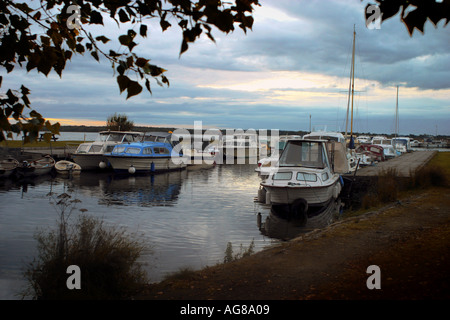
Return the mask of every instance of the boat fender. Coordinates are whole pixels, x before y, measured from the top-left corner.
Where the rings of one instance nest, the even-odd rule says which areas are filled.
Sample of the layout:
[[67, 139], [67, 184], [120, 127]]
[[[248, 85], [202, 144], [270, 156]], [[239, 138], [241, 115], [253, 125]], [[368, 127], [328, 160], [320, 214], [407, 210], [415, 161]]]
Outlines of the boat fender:
[[155, 171], [155, 165], [153, 161], [151, 164], [151, 170], [150, 168], [151, 172], [153, 172]]
[[342, 176], [339, 176], [339, 177], [340, 182], [343, 188], [344, 185], [344, 181]]
[[266, 201], [266, 190], [264, 188], [260, 188], [258, 191], [258, 202], [263, 203], [267, 202]]
[[106, 163], [103, 161], [102, 160], [99, 164], [99, 166], [101, 169], [105, 169], [106, 167]]
[[333, 188], [333, 198], [336, 199], [337, 199], [342, 189], [341, 185], [339, 184], [335, 184], [335, 186]]
[[130, 174], [134, 174], [136, 171], [135, 167], [132, 165], [131, 165], [128, 170], [128, 171]]

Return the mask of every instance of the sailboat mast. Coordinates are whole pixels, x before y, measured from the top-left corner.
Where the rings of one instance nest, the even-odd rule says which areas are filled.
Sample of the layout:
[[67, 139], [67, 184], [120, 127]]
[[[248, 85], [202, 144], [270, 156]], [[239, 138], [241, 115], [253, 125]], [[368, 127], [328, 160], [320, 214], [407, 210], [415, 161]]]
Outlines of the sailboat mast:
[[397, 84], [397, 90], [396, 107], [395, 121], [395, 125], [394, 129], [395, 131], [395, 135], [397, 138], [399, 131], [399, 124], [398, 107], [398, 97], [399, 91], [399, 87]]
[[353, 130], [353, 108], [354, 90], [354, 78], [355, 70], [354, 66], [355, 62], [355, 37], [356, 35], [355, 28], [354, 26], [353, 40], [352, 59], [352, 74], [351, 87], [352, 85], [351, 94], [351, 136], [352, 138]]

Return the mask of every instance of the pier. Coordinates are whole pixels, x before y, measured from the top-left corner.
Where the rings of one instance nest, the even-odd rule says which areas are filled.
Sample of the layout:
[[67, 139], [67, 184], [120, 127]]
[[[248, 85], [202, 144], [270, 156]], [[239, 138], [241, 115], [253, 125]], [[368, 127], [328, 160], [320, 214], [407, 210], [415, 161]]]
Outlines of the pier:
[[386, 161], [380, 162], [373, 166], [363, 167], [357, 170], [356, 175], [357, 177], [366, 176], [378, 176], [382, 172], [386, 172], [391, 170], [395, 170], [397, 176], [404, 177], [410, 177], [412, 173], [418, 169], [426, 164], [438, 151], [432, 150], [427, 150], [425, 151], [418, 151], [407, 153], [392, 159]]

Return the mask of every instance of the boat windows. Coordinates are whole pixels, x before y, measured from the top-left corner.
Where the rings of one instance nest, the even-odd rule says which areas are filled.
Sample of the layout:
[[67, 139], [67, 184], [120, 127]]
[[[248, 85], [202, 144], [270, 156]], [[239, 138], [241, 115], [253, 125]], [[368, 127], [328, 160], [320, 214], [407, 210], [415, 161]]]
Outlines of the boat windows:
[[324, 182], [328, 180], [329, 178], [329, 176], [327, 172], [323, 173], [322, 174], [322, 181]]
[[316, 174], [307, 173], [303, 173], [299, 172], [298, 174], [297, 172], [297, 177], [295, 178], [299, 181], [317, 182], [317, 178]]
[[123, 134], [117, 134], [113, 133], [109, 135], [106, 141], [117, 142], [121, 142], [123, 137]]
[[153, 153], [152, 148], [148, 147], [143, 149], [143, 154], [152, 154]]
[[139, 148], [132, 147], [128, 147], [126, 151], [126, 153], [133, 154], [139, 154], [141, 151], [141, 149]]
[[89, 151], [89, 152], [93, 152], [96, 153], [101, 152], [102, 148], [102, 145], [92, 145]]
[[159, 147], [154, 147], [154, 153], [157, 154], [168, 154], [170, 153], [168, 149], [167, 148]]
[[273, 176], [273, 180], [290, 180], [292, 177], [292, 172], [278, 172]]
[[106, 148], [105, 153], [109, 153], [112, 152], [113, 148], [114, 150], [114, 145], [110, 145], [106, 146]]
[[289, 141], [281, 155], [279, 163], [281, 167], [292, 166], [301, 166], [319, 168], [323, 168], [326, 164], [327, 160], [325, 152], [322, 143], [310, 141]]
[[90, 145], [88, 144], [82, 144], [78, 147], [77, 152], [78, 153], [86, 153], [90, 147]]
[[126, 147], [124, 146], [117, 146], [113, 149], [112, 153], [119, 154], [124, 152]]

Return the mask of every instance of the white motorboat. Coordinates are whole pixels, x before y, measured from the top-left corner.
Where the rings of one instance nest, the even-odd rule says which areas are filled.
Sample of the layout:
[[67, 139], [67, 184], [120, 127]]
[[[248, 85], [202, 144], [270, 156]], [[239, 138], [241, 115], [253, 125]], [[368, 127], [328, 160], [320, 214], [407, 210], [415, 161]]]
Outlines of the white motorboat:
[[[325, 131], [317, 131], [309, 133], [303, 136], [303, 139], [313, 140], [317, 140], [317, 139], [321, 140], [332, 141], [342, 144], [346, 145], [346, 140], [343, 134], [339, 132]], [[353, 172], [357, 169], [358, 163], [358, 157], [353, 149], [347, 149], [346, 156], [348, 163], [349, 172]], [[328, 145], [331, 146], [331, 144]]]
[[400, 152], [403, 153], [411, 152], [412, 151], [411, 146], [411, 139], [408, 137], [396, 137], [392, 139], [392, 143], [395, 149]]
[[344, 173], [348, 172], [348, 162], [346, 156], [346, 145], [340, 142], [331, 142], [323, 140], [306, 140], [289, 140], [278, 161], [278, 167], [271, 173], [267, 179], [260, 184], [265, 192], [265, 203], [274, 206], [282, 206], [287, 207], [290, 214], [296, 216], [301, 215], [306, 218], [315, 213], [319, 212], [324, 207], [328, 206], [330, 202], [338, 198], [343, 186], [343, 181], [339, 173]]
[[361, 135], [363, 136], [358, 136], [358, 138], [357, 139], [360, 144], [370, 144], [371, 142], [371, 138], [369, 136]]
[[78, 175], [80, 174], [82, 169], [81, 166], [73, 162], [66, 160], [61, 160], [55, 163], [55, 168], [57, 172], [58, 173], [64, 175]]
[[379, 137], [374, 137], [372, 140], [372, 145], [375, 145], [380, 146], [383, 148], [383, 152], [386, 159], [391, 159], [399, 155], [392, 144], [392, 140], [390, 139]]
[[272, 170], [275, 166], [278, 161], [280, 155], [282, 151], [286, 145], [289, 140], [299, 140], [303, 138], [298, 135], [283, 135], [278, 137], [278, 141], [275, 141], [276, 147], [271, 153], [270, 157], [266, 157], [259, 160], [257, 164], [257, 168], [254, 169], [258, 174], [259, 177], [263, 180], [267, 178]]
[[109, 131], [101, 131], [94, 142], [80, 144], [75, 152], [72, 156], [74, 162], [81, 166], [83, 170], [91, 170], [102, 169], [110, 167], [104, 155], [111, 152], [117, 144], [136, 142], [142, 138], [143, 134], [142, 132]]

